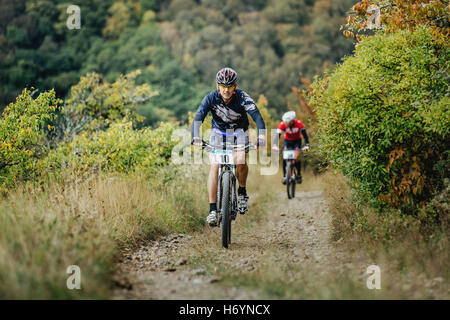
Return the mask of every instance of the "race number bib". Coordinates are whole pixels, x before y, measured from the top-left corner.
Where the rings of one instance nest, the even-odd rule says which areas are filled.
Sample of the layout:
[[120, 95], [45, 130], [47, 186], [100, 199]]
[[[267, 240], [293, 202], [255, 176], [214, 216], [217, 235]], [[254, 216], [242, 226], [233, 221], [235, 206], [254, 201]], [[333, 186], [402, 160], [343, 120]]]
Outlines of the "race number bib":
[[295, 157], [295, 151], [293, 150], [286, 150], [284, 151], [283, 152], [283, 159], [294, 159]]
[[211, 150], [212, 159], [215, 164], [234, 164], [233, 159], [233, 151], [231, 150], [213, 150], [212, 152]]

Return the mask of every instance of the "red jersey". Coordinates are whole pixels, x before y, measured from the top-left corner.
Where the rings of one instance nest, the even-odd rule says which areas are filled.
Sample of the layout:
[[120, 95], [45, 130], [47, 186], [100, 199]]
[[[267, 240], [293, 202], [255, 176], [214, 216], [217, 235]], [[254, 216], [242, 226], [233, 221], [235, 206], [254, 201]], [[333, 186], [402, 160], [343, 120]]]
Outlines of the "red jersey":
[[291, 127], [287, 127], [285, 123], [282, 121], [278, 127], [278, 133], [282, 133], [280, 132], [285, 130], [284, 139], [289, 140], [297, 140], [302, 139], [301, 129], [305, 127], [304, 126], [299, 120], [295, 119], [293, 120], [293, 124]]

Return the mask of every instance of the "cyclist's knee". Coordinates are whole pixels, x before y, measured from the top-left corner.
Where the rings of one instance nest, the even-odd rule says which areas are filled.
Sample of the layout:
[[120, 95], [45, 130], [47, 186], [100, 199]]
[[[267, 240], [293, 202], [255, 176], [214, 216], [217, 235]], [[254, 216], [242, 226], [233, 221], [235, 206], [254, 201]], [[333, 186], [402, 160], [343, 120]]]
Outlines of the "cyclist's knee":
[[241, 164], [236, 164], [236, 169], [239, 170], [247, 168], [249, 166], [245, 163]]

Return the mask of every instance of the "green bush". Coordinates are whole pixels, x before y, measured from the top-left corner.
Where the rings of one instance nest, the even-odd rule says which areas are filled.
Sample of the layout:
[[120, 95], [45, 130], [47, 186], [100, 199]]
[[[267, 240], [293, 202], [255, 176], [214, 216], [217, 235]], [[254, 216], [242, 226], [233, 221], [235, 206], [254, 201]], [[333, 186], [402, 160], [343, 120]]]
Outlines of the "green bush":
[[17, 97], [16, 102], [8, 105], [0, 117], [0, 190], [4, 190], [13, 186], [20, 181], [28, 180], [36, 175], [36, 164], [37, 160], [48, 152], [44, 142], [45, 133], [55, 128], [47, 124], [56, 118], [55, 110], [58, 110], [60, 101], [56, 99], [54, 90], [42, 93], [35, 99], [32, 96], [33, 93], [25, 88], [22, 93]]
[[363, 200], [376, 199], [371, 205], [388, 204], [405, 212], [416, 212], [417, 206], [422, 206], [444, 187], [444, 179], [448, 177], [449, 169], [448, 153], [449, 147], [450, 107], [448, 75], [450, 59], [449, 47], [434, 41], [433, 36], [427, 28], [418, 28], [415, 32], [403, 31], [393, 34], [379, 34], [361, 41], [357, 46], [354, 56], [348, 57], [332, 72], [322, 79], [315, 81], [310, 97], [310, 101], [316, 109], [319, 125], [319, 134], [321, 141], [321, 150], [332, 164], [350, 179], [352, 186]]
[[164, 123], [154, 130], [147, 128], [134, 130], [131, 122], [116, 122], [104, 131], [93, 132], [85, 131], [81, 133], [68, 143], [62, 144], [39, 163], [42, 174], [58, 173], [65, 170], [74, 176], [83, 175], [95, 171], [124, 173], [139, 172], [149, 174], [153, 173], [156, 167], [165, 166], [170, 160], [171, 152], [176, 143], [170, 139], [175, 126], [169, 123]]
[[136, 85], [135, 82], [136, 77], [142, 73], [139, 69], [126, 75], [120, 75], [112, 84], [102, 78], [102, 76], [96, 73], [89, 73], [80, 79], [79, 83], [71, 87], [70, 97], [66, 101], [67, 104], [63, 111], [69, 114], [72, 110], [72, 116], [76, 118], [85, 117], [93, 118], [87, 128], [97, 130], [107, 128], [113, 122], [126, 118], [133, 121], [135, 126], [137, 122], [145, 120], [137, 114], [135, 110], [136, 106], [145, 102], [158, 93], [152, 90], [148, 84]]

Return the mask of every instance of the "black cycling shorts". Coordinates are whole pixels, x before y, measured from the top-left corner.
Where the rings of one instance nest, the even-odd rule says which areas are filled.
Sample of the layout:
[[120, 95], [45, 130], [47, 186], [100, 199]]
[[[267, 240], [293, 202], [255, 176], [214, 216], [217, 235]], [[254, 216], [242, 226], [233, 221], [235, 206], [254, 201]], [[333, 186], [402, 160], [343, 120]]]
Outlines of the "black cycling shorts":
[[301, 149], [302, 144], [302, 140], [301, 139], [295, 140], [290, 140], [284, 139], [283, 146], [285, 148], [289, 150]]

